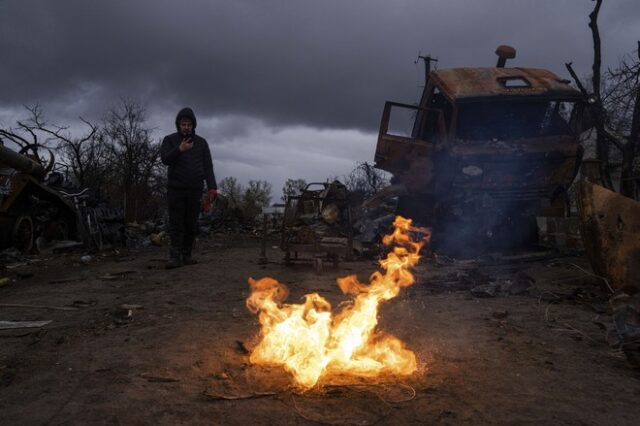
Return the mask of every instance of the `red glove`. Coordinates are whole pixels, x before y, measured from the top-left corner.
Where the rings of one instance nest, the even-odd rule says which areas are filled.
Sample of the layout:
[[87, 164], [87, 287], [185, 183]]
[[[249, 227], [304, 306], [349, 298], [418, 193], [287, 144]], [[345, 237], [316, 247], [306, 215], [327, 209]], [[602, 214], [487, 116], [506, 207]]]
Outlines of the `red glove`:
[[217, 190], [215, 189], [209, 189], [208, 192], [208, 196], [210, 200], [214, 200], [217, 196]]

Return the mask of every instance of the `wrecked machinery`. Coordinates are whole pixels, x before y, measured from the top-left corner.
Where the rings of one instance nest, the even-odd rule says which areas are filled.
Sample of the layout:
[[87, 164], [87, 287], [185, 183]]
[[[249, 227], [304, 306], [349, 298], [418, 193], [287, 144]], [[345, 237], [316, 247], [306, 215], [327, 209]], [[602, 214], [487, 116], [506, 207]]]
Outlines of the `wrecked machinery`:
[[48, 168], [27, 156], [0, 145], [0, 248], [14, 247], [23, 252], [32, 251], [37, 235], [49, 241], [73, 238], [76, 234], [76, 213], [73, 205], [58, 192], [44, 183], [44, 178], [47, 173]]
[[289, 264], [293, 260], [298, 258], [298, 253], [307, 253], [312, 255], [315, 267], [319, 274], [322, 270], [322, 258], [327, 257], [337, 266], [339, 257], [350, 258], [353, 250], [353, 222], [348, 190], [342, 183], [336, 181], [329, 183], [309, 183], [299, 196], [287, 196], [282, 225], [280, 248], [285, 252], [285, 263]]
[[515, 50], [508, 46], [501, 46], [495, 51], [499, 58], [497, 67], [431, 70], [431, 57], [425, 57], [426, 83], [418, 106], [386, 101], [381, 121], [375, 156], [376, 167], [392, 173], [394, 182], [405, 185], [409, 193], [399, 200], [398, 212], [426, 225], [434, 226], [434, 243], [443, 250], [459, 251], [456, 242], [465, 244], [466, 248], [496, 244], [512, 246], [535, 240], [535, 216], [564, 216], [567, 212], [567, 190], [576, 175], [581, 158], [577, 134], [584, 105], [582, 94], [570, 86], [569, 82], [544, 69], [505, 67], [506, 60], [515, 57]]

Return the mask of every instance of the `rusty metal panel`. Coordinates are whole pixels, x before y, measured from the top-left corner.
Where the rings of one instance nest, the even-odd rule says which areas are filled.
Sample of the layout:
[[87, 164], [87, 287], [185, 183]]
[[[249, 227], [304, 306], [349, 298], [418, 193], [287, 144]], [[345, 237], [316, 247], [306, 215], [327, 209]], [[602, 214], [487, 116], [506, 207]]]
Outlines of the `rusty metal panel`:
[[21, 172], [40, 177], [45, 175], [46, 171], [42, 164], [40, 164], [30, 158], [0, 144], [0, 162], [4, 163], [13, 168]]
[[[430, 77], [446, 96], [454, 101], [471, 100], [475, 98], [481, 98], [501, 96], [520, 97], [528, 97], [537, 96], [553, 98], [579, 99], [582, 94], [548, 70], [533, 68], [488, 68], [464, 67], [439, 70], [431, 72]], [[503, 83], [511, 79], [522, 79], [529, 83], [528, 87], [508, 87]]]
[[548, 157], [555, 152], [561, 155], [575, 156], [577, 145], [575, 138], [569, 135], [561, 136], [544, 137], [528, 139], [523, 139], [515, 141], [484, 141], [471, 143], [460, 141], [456, 141], [450, 148], [454, 155], [487, 155], [491, 156], [502, 155], [512, 155], [516, 156], [531, 155], [539, 155]]
[[594, 272], [600, 276], [606, 277], [612, 290], [620, 289], [629, 294], [634, 294], [640, 291], [640, 228], [640, 203], [597, 185], [584, 181], [578, 184], [578, 202], [581, 224], [581, 232], [583, 236], [585, 248]]
[[[428, 175], [430, 170], [431, 158], [436, 149], [434, 142], [396, 135], [389, 133], [389, 124], [392, 107], [398, 107], [418, 111], [427, 111], [426, 109], [404, 104], [386, 101], [381, 122], [375, 155], [376, 167], [396, 175], [410, 176], [417, 175]], [[447, 134], [441, 111], [431, 110], [438, 113], [438, 139], [444, 141]]]
[[0, 176], [0, 184], [9, 186], [9, 193], [0, 199], [0, 213], [6, 213], [13, 206], [15, 201], [23, 192], [23, 189], [31, 182], [29, 175], [22, 173], [17, 173], [12, 176]]
[[559, 187], [568, 185], [572, 180], [576, 170], [577, 157], [575, 140], [568, 136], [522, 140], [510, 143], [489, 141], [481, 143], [461, 143], [451, 146], [450, 151], [456, 162], [452, 165], [455, 169], [453, 187], [466, 190], [479, 190], [493, 192], [499, 197], [507, 197], [510, 193], [516, 198], [550, 197], [553, 191]]

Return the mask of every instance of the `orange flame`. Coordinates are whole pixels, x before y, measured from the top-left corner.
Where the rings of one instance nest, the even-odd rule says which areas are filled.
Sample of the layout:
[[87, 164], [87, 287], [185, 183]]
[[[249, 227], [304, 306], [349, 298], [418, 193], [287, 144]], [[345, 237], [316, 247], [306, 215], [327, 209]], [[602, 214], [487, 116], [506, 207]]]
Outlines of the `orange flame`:
[[422, 243], [412, 241], [408, 232], [415, 231], [426, 233], [424, 229], [411, 227], [411, 220], [397, 216], [394, 222], [395, 231], [382, 239], [385, 245], [396, 244], [393, 249], [380, 264], [385, 272], [375, 272], [371, 275], [369, 284], [360, 283], [355, 275], [339, 278], [337, 282], [343, 293], [353, 295], [353, 303], [334, 317], [329, 302], [317, 293], [306, 294], [304, 304], [283, 304], [288, 294], [288, 288], [274, 279], [267, 277], [257, 280], [249, 279], [252, 292], [246, 302], [248, 308], [254, 313], [258, 313], [261, 326], [261, 339], [250, 355], [250, 363], [283, 366], [285, 370], [291, 373], [298, 385], [304, 388], [312, 388], [324, 374], [339, 373], [371, 377], [387, 372], [406, 375], [413, 373], [417, 368], [415, 355], [397, 338], [375, 331], [379, 304], [398, 295], [400, 289], [414, 283], [414, 278], [409, 269], [417, 264]]

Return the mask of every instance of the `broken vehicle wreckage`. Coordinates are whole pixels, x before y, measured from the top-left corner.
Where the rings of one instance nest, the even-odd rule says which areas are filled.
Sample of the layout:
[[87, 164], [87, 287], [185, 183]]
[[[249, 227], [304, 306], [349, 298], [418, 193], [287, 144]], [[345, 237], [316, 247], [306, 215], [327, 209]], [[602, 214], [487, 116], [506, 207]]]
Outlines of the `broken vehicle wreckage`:
[[24, 253], [51, 248], [53, 241], [70, 240], [80, 240], [87, 249], [100, 250], [106, 245], [120, 243], [124, 224], [124, 218], [120, 210], [99, 205], [96, 199], [93, 205], [89, 189], [78, 190], [64, 185], [64, 176], [59, 172], [53, 170], [55, 163], [54, 156], [50, 153], [49, 162], [46, 166], [26, 155], [27, 149], [16, 152], [0, 144], [0, 249], [12, 247]]
[[536, 237], [536, 216], [566, 216], [568, 203], [567, 189], [576, 176], [582, 158], [578, 138], [585, 101], [580, 92], [551, 72], [543, 69], [504, 67], [506, 59], [515, 58], [515, 49], [501, 45], [496, 52], [500, 58], [495, 68], [459, 68], [431, 70], [432, 57], [424, 57], [427, 80], [418, 106], [386, 101], [381, 121], [375, 156], [376, 167], [394, 174], [392, 182], [405, 185], [409, 193], [399, 199], [398, 214], [413, 218], [418, 223], [434, 227], [434, 247], [442, 252], [457, 253], [463, 250], [489, 246], [510, 248], [533, 241]]

